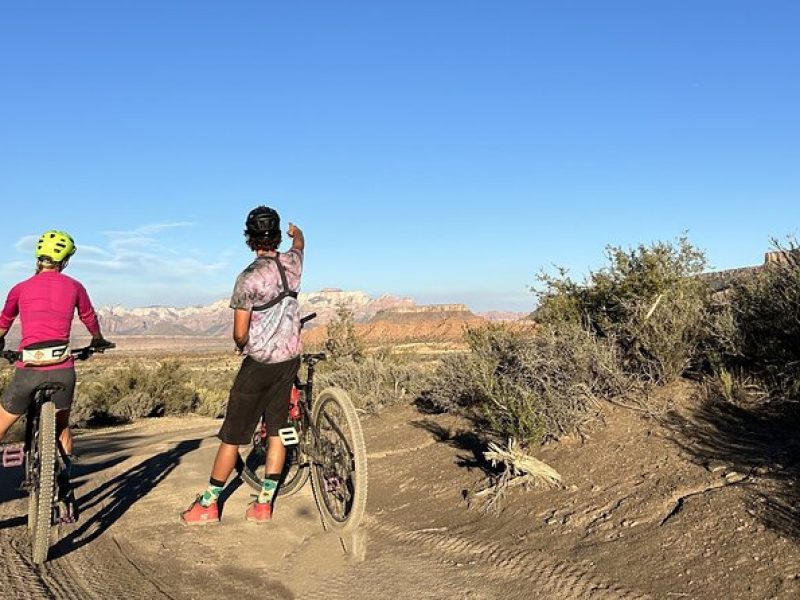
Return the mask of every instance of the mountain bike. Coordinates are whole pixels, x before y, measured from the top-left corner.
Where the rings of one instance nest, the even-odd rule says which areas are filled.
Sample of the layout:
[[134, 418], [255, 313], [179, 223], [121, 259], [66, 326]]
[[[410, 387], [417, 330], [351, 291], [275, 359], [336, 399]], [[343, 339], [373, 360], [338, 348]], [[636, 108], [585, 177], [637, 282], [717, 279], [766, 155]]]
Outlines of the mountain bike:
[[[74, 495], [68, 482], [62, 475], [65, 471], [64, 457], [56, 438], [56, 408], [51, 396], [65, 388], [59, 383], [43, 383], [34, 389], [25, 420], [25, 440], [23, 446], [8, 446], [4, 448], [2, 462], [4, 467], [15, 467], [24, 465], [24, 477], [21, 489], [28, 491], [28, 529], [31, 534], [33, 563], [39, 565], [45, 563], [49, 551], [51, 527], [56, 523], [73, 521], [76, 517]], [[85, 360], [95, 353], [100, 353], [114, 347], [114, 343], [101, 347], [90, 346], [72, 350], [71, 355], [76, 359]], [[0, 357], [12, 364], [21, 359], [21, 352], [2, 351]]]
[[[289, 423], [278, 432], [287, 451], [278, 496], [286, 497], [300, 490], [310, 477], [314, 496], [325, 528], [342, 532], [351, 530], [357, 527], [365, 511], [368, 484], [366, 448], [362, 430], [356, 410], [347, 393], [340, 388], [329, 387], [314, 396], [314, 374], [316, 365], [327, 358], [324, 353], [302, 354], [301, 360], [306, 370], [305, 380], [297, 376], [290, 398]], [[239, 462], [239, 473], [242, 479], [256, 490], [261, 490], [268, 448], [265, 414], [255, 431], [252, 444], [245, 460]], [[301, 326], [316, 317], [316, 312], [301, 319]]]

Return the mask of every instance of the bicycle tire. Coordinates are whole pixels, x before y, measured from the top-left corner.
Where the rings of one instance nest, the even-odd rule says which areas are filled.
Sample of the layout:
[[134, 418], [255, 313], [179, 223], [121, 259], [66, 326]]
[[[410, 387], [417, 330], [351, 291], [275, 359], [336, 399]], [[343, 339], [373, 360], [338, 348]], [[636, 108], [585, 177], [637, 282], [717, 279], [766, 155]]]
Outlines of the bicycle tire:
[[38, 493], [33, 488], [29, 491], [28, 514], [28, 519], [27, 521], [28, 531], [32, 533], [35, 527], [36, 521], [36, 517], [38, 510]]
[[[365, 443], [359, 418], [355, 408], [347, 393], [340, 388], [330, 387], [322, 391], [315, 400], [312, 412], [314, 438], [312, 442], [317, 446], [314, 455], [323, 459], [312, 464], [311, 472], [312, 488], [325, 528], [342, 532], [354, 529], [359, 525], [366, 508], [368, 485], [368, 475]], [[334, 417], [334, 410], [341, 419]]]
[[56, 440], [55, 406], [52, 401], [42, 403], [39, 421], [38, 446], [39, 455], [38, 472], [35, 485], [39, 490], [33, 490], [37, 497], [36, 516], [32, 534], [33, 560], [34, 564], [41, 565], [46, 561], [49, 550], [52, 519], [55, 476]]
[[[298, 446], [290, 446], [285, 449], [287, 450], [282, 479], [276, 495], [280, 497], [287, 497], [299, 491], [305, 484], [309, 476], [309, 470], [308, 465], [299, 464], [300, 454]], [[262, 488], [267, 450], [258, 448], [254, 443], [244, 461], [244, 466], [241, 473], [241, 478], [253, 489], [260, 492]]]

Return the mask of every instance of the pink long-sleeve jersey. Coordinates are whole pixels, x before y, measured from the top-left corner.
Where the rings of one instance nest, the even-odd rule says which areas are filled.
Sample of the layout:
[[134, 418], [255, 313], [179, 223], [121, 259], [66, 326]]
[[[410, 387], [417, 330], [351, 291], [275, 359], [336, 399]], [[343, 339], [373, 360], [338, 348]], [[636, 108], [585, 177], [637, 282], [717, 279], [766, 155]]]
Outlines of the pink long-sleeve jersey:
[[[20, 316], [22, 337], [20, 345], [20, 349], [39, 342], [70, 339], [72, 321], [77, 308], [79, 317], [92, 336], [99, 334], [100, 329], [96, 315], [86, 290], [81, 283], [59, 272], [45, 271], [15, 285], [9, 293], [0, 317], [0, 329], [8, 330], [16, 317]], [[62, 363], [38, 369], [66, 368], [73, 366], [74, 361], [70, 359]], [[18, 361], [16, 367], [23, 367]]]

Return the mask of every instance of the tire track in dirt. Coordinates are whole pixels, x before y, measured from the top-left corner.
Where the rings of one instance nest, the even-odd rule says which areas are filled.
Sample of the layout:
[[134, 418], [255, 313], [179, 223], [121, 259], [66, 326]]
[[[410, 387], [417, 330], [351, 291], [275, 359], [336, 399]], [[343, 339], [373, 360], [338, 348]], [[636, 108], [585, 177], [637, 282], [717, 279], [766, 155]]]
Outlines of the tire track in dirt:
[[[424, 569], [429, 572], [431, 560], [439, 565], [436, 589], [428, 589], [425, 598], [447, 597], [470, 590], [472, 598], [494, 598], [497, 589], [503, 589], [505, 597], [530, 598], [614, 600], [644, 600], [651, 597], [646, 594], [617, 585], [591, 573], [591, 567], [539, 556], [529, 551], [505, 547], [497, 543], [455, 536], [439, 529], [414, 531], [389, 522], [368, 518], [365, 530], [384, 541], [390, 539], [399, 547], [389, 553], [392, 566], [388, 566], [380, 559], [353, 565], [344, 572], [327, 576], [311, 584], [310, 589], [303, 589], [300, 597], [307, 599], [343, 600], [358, 597], [373, 597], [386, 592], [380, 585], [399, 591], [404, 589], [402, 582], [414, 580], [415, 569]], [[476, 578], [475, 587], [461, 586], [454, 589], [452, 581], [470, 576]], [[417, 588], [413, 594], [422, 593]]]
[[156, 599], [172, 599], [159, 586], [150, 581], [146, 574], [137, 569], [116, 545], [106, 540], [97, 541], [90, 549], [84, 548], [50, 560], [40, 567], [34, 565], [30, 557], [31, 551], [27, 531], [24, 525], [4, 531], [0, 538], [0, 544], [3, 548], [0, 563], [0, 580], [3, 584], [3, 598], [70, 600], [77, 598], [102, 600], [111, 597], [125, 599], [151, 598]]
[[151, 581], [148, 575], [136, 567], [113, 540], [104, 538], [95, 541], [94, 543], [46, 565], [57, 572], [57, 577], [78, 581], [86, 592], [86, 597], [102, 600], [108, 598], [129, 599], [133, 600], [141, 598], [170, 599], [169, 595], [165, 594], [159, 586]]
[[52, 594], [42, 578], [23, 557], [23, 555], [19, 550], [19, 541], [16, 536], [6, 533], [0, 539], [0, 543], [3, 547], [0, 563], [0, 576], [2, 577], [4, 597], [13, 598], [32, 598], [53, 599], [59, 597]]
[[508, 548], [496, 543], [454, 536], [442, 531], [409, 531], [398, 525], [383, 521], [372, 520], [367, 525], [369, 529], [391, 537], [404, 544], [411, 545], [441, 561], [459, 558], [464, 561], [479, 562], [484, 565], [491, 565], [490, 576], [505, 579], [526, 578], [531, 588], [558, 598], [590, 598], [626, 600], [643, 600], [650, 597], [645, 594], [624, 588], [595, 576], [576, 565], [563, 560], [546, 559], [524, 550]]

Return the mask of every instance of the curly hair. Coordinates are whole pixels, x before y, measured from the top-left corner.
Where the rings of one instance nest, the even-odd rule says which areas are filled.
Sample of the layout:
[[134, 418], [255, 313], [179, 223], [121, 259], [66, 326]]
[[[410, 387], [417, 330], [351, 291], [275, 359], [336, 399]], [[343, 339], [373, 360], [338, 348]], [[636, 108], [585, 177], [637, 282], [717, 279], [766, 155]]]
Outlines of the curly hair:
[[256, 251], [260, 250], [267, 251], [276, 251], [282, 240], [281, 232], [277, 231], [273, 235], [257, 236], [245, 235], [247, 245], [251, 250]]

